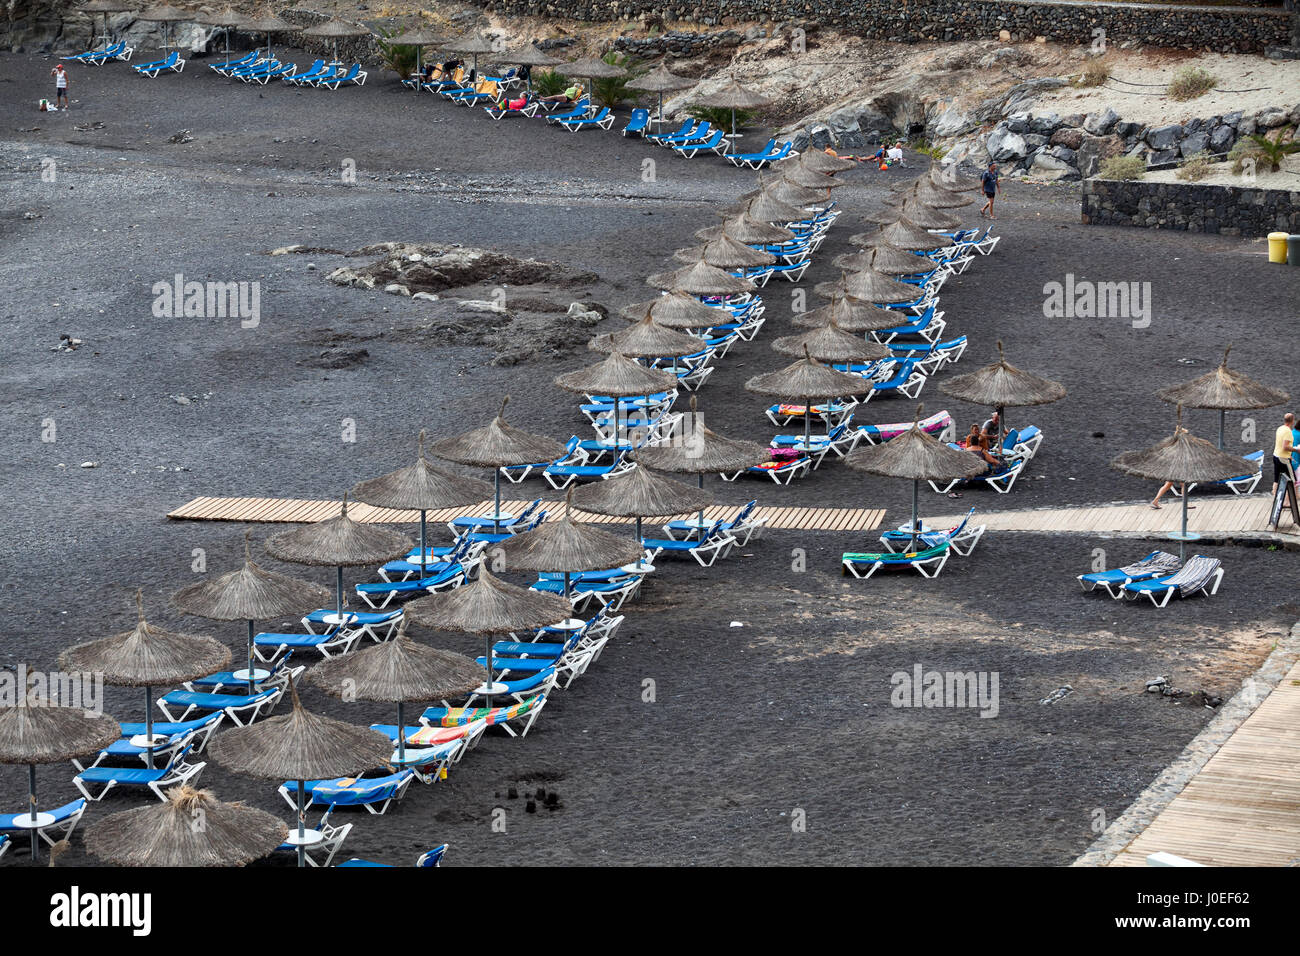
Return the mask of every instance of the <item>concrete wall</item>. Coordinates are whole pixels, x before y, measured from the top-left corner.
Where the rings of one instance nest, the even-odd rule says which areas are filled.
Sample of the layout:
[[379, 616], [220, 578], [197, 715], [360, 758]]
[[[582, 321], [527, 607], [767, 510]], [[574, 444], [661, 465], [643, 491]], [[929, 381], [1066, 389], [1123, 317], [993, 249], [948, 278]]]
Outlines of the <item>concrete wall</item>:
[[1277, 230], [1300, 235], [1300, 191], [1182, 183], [1089, 179], [1082, 183], [1082, 221], [1086, 224], [1125, 225], [1257, 237]]

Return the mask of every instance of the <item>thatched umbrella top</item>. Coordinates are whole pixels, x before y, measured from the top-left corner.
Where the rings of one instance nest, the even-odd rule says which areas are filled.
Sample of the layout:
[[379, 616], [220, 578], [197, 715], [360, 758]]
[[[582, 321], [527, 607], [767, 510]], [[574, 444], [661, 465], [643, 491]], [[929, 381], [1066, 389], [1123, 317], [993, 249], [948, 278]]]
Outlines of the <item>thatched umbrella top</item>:
[[832, 261], [832, 265], [845, 271], [854, 271], [869, 269], [888, 275], [908, 275], [931, 271], [935, 264], [927, 258], [883, 243], [865, 247], [856, 253], [837, 256]]
[[893, 353], [887, 347], [840, 329], [832, 320], [828, 325], [814, 328], [800, 334], [778, 338], [772, 344], [773, 349], [782, 354], [791, 355], [807, 354], [822, 362], [847, 363], [874, 361], [891, 357]]
[[705, 425], [704, 416], [696, 410], [696, 396], [691, 396], [691, 413], [683, 418], [681, 431], [670, 443], [643, 447], [637, 451], [637, 459], [641, 464], [667, 471], [700, 474], [733, 472], [769, 460], [769, 450], [756, 443], [726, 438], [714, 432]]
[[948, 237], [930, 232], [918, 224], [905, 218], [901, 218], [874, 231], [870, 230], [850, 236], [848, 241], [855, 245], [873, 245], [882, 243], [892, 245], [904, 250], [913, 251], [927, 251], [953, 245], [953, 241]]
[[907, 198], [895, 206], [888, 206], [879, 213], [867, 216], [868, 220], [887, 224], [904, 218], [926, 229], [943, 229], [950, 230], [958, 228], [961, 223], [961, 219], [948, 211], [935, 207], [915, 198]]
[[[547, 521], [530, 531], [512, 536], [499, 546], [507, 568], [511, 570], [579, 573], [620, 567], [640, 560], [645, 555], [639, 543], [626, 536], [618, 536], [591, 526], [577, 523], [571, 517], [573, 490], [569, 490], [563, 515], [559, 520]], [[408, 615], [413, 605], [431, 600], [423, 598], [406, 606]], [[466, 586], [444, 593], [449, 596], [466, 590]]]
[[147, 8], [136, 15], [137, 19], [149, 22], [177, 22], [195, 19], [195, 14], [180, 9], [176, 7], [164, 4], [159, 4]]
[[241, 568], [182, 588], [171, 597], [172, 603], [186, 613], [219, 621], [252, 620], [275, 618], [283, 615], [301, 613], [306, 609], [323, 606], [330, 598], [328, 590], [316, 584], [262, 569], [252, 561], [249, 548], [249, 536], [246, 532], [244, 563]]
[[706, 328], [719, 324], [720, 317], [725, 321], [727, 314], [705, 304], [695, 297], [683, 292], [672, 292], [652, 300], [634, 304], [621, 310], [622, 315], [633, 320], [640, 320], [648, 315], [660, 325], [669, 328]]
[[287, 714], [262, 720], [251, 725], [229, 729], [214, 738], [207, 751], [219, 763], [233, 772], [269, 779], [290, 780], [328, 779], [388, 766], [393, 744], [386, 734], [306, 711], [302, 706], [295, 685], [290, 684], [291, 711]]
[[956, 192], [964, 192], [977, 190], [981, 187], [980, 177], [976, 175], [965, 174], [956, 163], [942, 164], [935, 163], [930, 167], [929, 174], [932, 183], [945, 189]]
[[[561, 596], [510, 584], [481, 567], [477, 579], [458, 588], [425, 596], [405, 605], [404, 614], [412, 625], [443, 631], [456, 631], [479, 635], [499, 634], [517, 631], [530, 631], [556, 624], [572, 616], [572, 604]], [[547, 522], [537, 529], [516, 536], [502, 545], [502, 549], [562, 522]], [[514, 570], [530, 570], [507, 557], [507, 566]], [[483, 672], [479, 669], [474, 686], [481, 682]], [[628, 563], [631, 558], [616, 564]]]
[[786, 242], [795, 238], [795, 234], [785, 227], [752, 219], [745, 211], [733, 216], [720, 225], [702, 228], [694, 233], [695, 237], [709, 241], [725, 235], [739, 242], [749, 244], [765, 244]]
[[669, 372], [646, 367], [617, 352], [613, 352], [602, 362], [558, 376], [554, 380], [555, 385], [567, 391], [582, 394], [618, 397], [626, 397], [653, 394], [670, 390], [676, 386], [676, 378]]
[[505, 51], [499, 55], [501, 62], [520, 65], [546, 67], [558, 65], [564, 62], [561, 58], [555, 57], [539, 49], [531, 43], [527, 43], [515, 49]]
[[369, 28], [363, 25], [336, 19], [331, 19], [322, 23], [303, 30], [302, 35], [323, 38], [336, 38], [353, 37], [370, 35], [373, 31]]
[[120, 726], [114, 718], [105, 715], [88, 717], [83, 709], [63, 706], [22, 706], [0, 708], [0, 764], [45, 764], [56, 763], [98, 752], [118, 740], [121, 735]]
[[1218, 449], [1212, 443], [1194, 436], [1181, 425], [1181, 405], [1173, 434], [1147, 449], [1123, 453], [1111, 461], [1111, 467], [1126, 474], [1151, 480], [1196, 483], [1212, 482], [1238, 475], [1243, 471], [1241, 458]]
[[555, 460], [565, 453], [565, 445], [549, 437], [537, 435], [509, 425], [504, 417], [509, 400], [508, 394], [503, 399], [498, 415], [486, 425], [462, 434], [437, 441], [430, 447], [434, 454], [451, 461], [475, 467], [497, 467]]
[[78, 6], [77, 10], [81, 12], [94, 13], [107, 13], [128, 11], [134, 9], [133, 5], [125, 0], [87, 0], [89, 1]]
[[712, 296], [736, 294], [755, 291], [753, 281], [735, 276], [706, 262], [701, 258], [693, 264], [673, 271], [654, 274], [646, 280], [649, 285], [664, 290], [685, 292], [695, 295], [707, 295]]
[[918, 406], [913, 426], [900, 436], [888, 442], [874, 445], [861, 445], [846, 458], [846, 463], [855, 469], [883, 476], [920, 480], [949, 481], [973, 476], [984, 471], [988, 467], [983, 459], [969, 452], [951, 448], [927, 434], [919, 425], [924, 406]]
[[607, 63], [601, 59], [593, 57], [583, 57], [563, 65], [563, 73], [567, 76], [574, 76], [595, 79], [619, 78], [625, 76], [626, 72], [623, 68]]
[[266, 542], [266, 551], [279, 560], [306, 565], [336, 567], [378, 564], [404, 556], [413, 546], [412, 540], [403, 534], [372, 525], [355, 522], [348, 515], [348, 502], [345, 494], [339, 515], [278, 534]]
[[879, 304], [905, 303], [916, 300], [923, 292], [918, 286], [902, 283], [887, 275], [869, 268], [850, 273], [843, 273], [838, 281], [820, 283], [813, 288], [817, 294], [829, 298], [838, 295], [845, 295], [861, 300]]
[[828, 304], [793, 317], [793, 324], [805, 328], [816, 328], [828, 325], [832, 320], [844, 332], [863, 333], [897, 327], [901, 322], [897, 312], [841, 294], [835, 294]]
[[662, 58], [657, 64], [654, 69], [643, 76], [628, 82], [627, 86], [632, 89], [655, 93], [667, 93], [683, 90], [695, 86], [698, 81], [677, 75], [668, 70]]
[[747, 391], [779, 399], [794, 400], [860, 395], [871, 391], [873, 384], [863, 377], [838, 371], [810, 357], [805, 350], [805, 357], [782, 369], [752, 377], [744, 384]]
[[429, 47], [441, 46], [446, 42], [445, 38], [438, 35], [432, 31], [422, 27], [417, 27], [407, 30], [386, 42], [394, 45]]
[[805, 169], [827, 174], [831, 174], [853, 168], [857, 165], [857, 161], [845, 160], [821, 150], [807, 150], [799, 156], [796, 162]]
[[711, 265], [724, 269], [744, 268], [768, 265], [777, 261], [773, 254], [751, 247], [727, 235], [725, 231], [719, 236], [709, 240], [703, 245], [690, 247], [676, 251], [672, 257], [678, 261], [690, 263], [702, 260]]
[[270, 15], [250, 18], [242, 20], [241, 27], [249, 32], [260, 33], [296, 32], [302, 28]]
[[619, 332], [598, 335], [589, 342], [589, 350], [606, 353], [616, 352], [625, 356], [651, 358], [676, 357], [694, 354], [703, 348], [702, 340], [659, 324], [647, 313], [641, 319]]
[[757, 109], [771, 105], [773, 101], [766, 95], [743, 86], [732, 77], [721, 87], [712, 92], [701, 95], [695, 98], [696, 103], [703, 106], [732, 109]]
[[[206, 25], [229, 28], [235, 28], [241, 26], [246, 20], [245, 16], [233, 10], [233, 8], [228, 7], [219, 13], [205, 14], [200, 16], [198, 21]], [[92, 0], [92, 2], [103, 2], [114, 4], [117, 0]]]
[[1156, 393], [1163, 401], [1191, 408], [1206, 409], [1241, 410], [1267, 408], [1285, 403], [1290, 397], [1286, 391], [1271, 388], [1229, 368], [1227, 362], [1232, 346], [1226, 347], [1222, 363], [1214, 370], [1182, 384], [1162, 389]]
[[781, 167], [781, 179], [800, 187], [818, 190], [831, 189], [848, 185], [843, 181], [837, 180], [827, 174], [796, 164]]
[[444, 48], [452, 52], [467, 54], [484, 54], [498, 52], [498, 48], [492, 40], [477, 34], [467, 34], [460, 37], [449, 40], [443, 44]]
[[[425, 458], [426, 433], [422, 430], [419, 436], [417, 462], [384, 475], [358, 483], [351, 491], [351, 497], [377, 507], [432, 511], [475, 504], [492, 497], [493, 489], [487, 482], [454, 474], [436, 467]], [[529, 463], [550, 458], [530, 458]]]
[[778, 199], [764, 191], [741, 206], [736, 212], [742, 212], [757, 221], [776, 223], [797, 222], [807, 218], [807, 211], [788, 202]]
[[974, 372], [949, 378], [941, 384], [941, 392], [972, 404], [997, 407], [1020, 407], [1052, 403], [1065, 397], [1066, 389], [1062, 384], [1019, 369], [1006, 362], [1002, 342], [998, 340], [999, 361]]
[[88, 672], [101, 674], [106, 683], [121, 686], [152, 686], [181, 683], [221, 671], [230, 663], [231, 653], [224, 645], [206, 636], [171, 632], [149, 625], [144, 616], [142, 592], [138, 589], [135, 596], [138, 614], [136, 626], [132, 630], [105, 638], [77, 645], [62, 652], [59, 657], [59, 667], [66, 672]]
[[888, 196], [883, 200], [887, 205], [896, 206], [909, 201], [918, 201], [937, 209], [960, 208], [974, 203], [974, 199], [964, 196], [959, 192], [937, 185], [927, 176], [922, 176], [901, 190]]
[[382, 702], [407, 702], [451, 699], [461, 697], [483, 682], [483, 669], [473, 660], [460, 654], [419, 644], [406, 635], [406, 623], [404, 620], [396, 637], [353, 654], [332, 658], [313, 667], [307, 674], [308, 681], [335, 696]]
[[591, 483], [577, 488], [573, 497], [575, 506], [588, 513], [620, 517], [661, 517], [701, 510], [712, 503], [714, 498], [711, 493], [656, 474], [641, 464], [630, 471], [609, 480]]
[[[829, 199], [829, 191], [825, 188], [818, 189], [801, 186], [783, 178], [765, 178], [760, 174], [760, 187], [742, 194], [739, 200], [751, 202], [763, 194], [780, 202], [788, 203], [795, 208], [828, 203]], [[799, 218], [805, 218], [808, 214], [801, 209]]]
[[186, 785], [167, 790], [165, 802], [119, 812], [88, 826], [85, 839], [90, 853], [117, 866], [138, 867], [203, 867], [240, 866], [270, 854], [285, 840], [289, 830], [284, 822], [268, 812], [237, 802], [222, 802], [209, 790], [197, 790]]

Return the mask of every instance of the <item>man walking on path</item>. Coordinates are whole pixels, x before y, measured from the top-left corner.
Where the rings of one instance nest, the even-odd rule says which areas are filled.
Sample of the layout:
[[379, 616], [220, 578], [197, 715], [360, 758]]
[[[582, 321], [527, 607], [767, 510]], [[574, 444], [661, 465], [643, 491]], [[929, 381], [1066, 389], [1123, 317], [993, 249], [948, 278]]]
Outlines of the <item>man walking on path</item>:
[[986, 170], [981, 177], [981, 186], [987, 201], [980, 211], [982, 216], [986, 211], [990, 219], [996, 219], [993, 210], [994, 201], [1000, 190], [1000, 180], [997, 174], [997, 166], [996, 162], [990, 162]]
[[56, 78], [56, 101], [55, 105], [56, 109], [60, 108], [65, 110], [70, 108], [68, 94], [68, 75], [62, 63], [58, 63], [50, 74]]

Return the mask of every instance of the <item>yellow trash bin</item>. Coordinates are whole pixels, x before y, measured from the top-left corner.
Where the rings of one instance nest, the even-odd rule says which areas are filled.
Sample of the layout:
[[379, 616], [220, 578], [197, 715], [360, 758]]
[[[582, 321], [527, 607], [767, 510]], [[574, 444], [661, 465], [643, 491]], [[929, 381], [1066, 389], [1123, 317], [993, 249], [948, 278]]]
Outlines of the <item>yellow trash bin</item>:
[[1285, 264], [1287, 260], [1287, 244], [1288, 234], [1284, 232], [1270, 232], [1268, 236], [1268, 250], [1269, 262]]

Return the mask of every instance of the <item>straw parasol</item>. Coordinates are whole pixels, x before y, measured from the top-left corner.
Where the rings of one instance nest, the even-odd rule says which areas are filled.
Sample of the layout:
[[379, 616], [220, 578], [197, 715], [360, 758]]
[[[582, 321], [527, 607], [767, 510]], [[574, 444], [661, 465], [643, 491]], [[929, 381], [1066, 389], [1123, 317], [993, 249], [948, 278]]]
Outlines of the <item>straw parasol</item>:
[[1025, 407], [1052, 403], [1065, 397], [1067, 393], [1062, 384], [1022, 370], [1006, 362], [1002, 342], [997, 342], [999, 361], [974, 372], [950, 378], [941, 384], [941, 391], [955, 398], [975, 404], [996, 407], [999, 421], [999, 449], [1005, 432], [1004, 410], [1006, 406]]
[[[811, 188], [799, 185], [783, 178], [768, 178], [760, 174], [760, 187], [740, 195], [740, 201], [752, 201], [762, 194], [795, 207], [824, 207], [830, 200], [829, 190], [825, 188]], [[806, 217], [806, 213], [801, 208], [800, 213], [801, 218]]]
[[618, 78], [626, 76], [626, 71], [622, 68], [606, 62], [602, 58], [592, 57], [582, 57], [564, 65], [564, 75], [571, 77], [576, 76], [586, 78], [589, 82], [589, 92], [596, 79], [607, 79]]
[[727, 219], [722, 224], [703, 228], [694, 233], [695, 237], [708, 241], [726, 235], [739, 242], [749, 244], [766, 244], [787, 242], [796, 238], [794, 233], [785, 227], [753, 219], [744, 211]]
[[540, 50], [531, 43], [527, 43], [517, 49], [503, 53], [500, 58], [501, 62], [528, 67], [527, 90], [531, 93], [531, 67], [552, 67], [565, 62], [561, 59], [550, 55]]
[[430, 556], [427, 546], [427, 512], [476, 504], [486, 499], [490, 492], [489, 486], [480, 480], [459, 476], [435, 467], [425, 457], [426, 432], [419, 433], [417, 459], [415, 463], [384, 475], [358, 483], [351, 491], [352, 498], [373, 506], [402, 510], [418, 510], [420, 514], [419, 551], [417, 559], [410, 563], [422, 565], [429, 562]]
[[614, 399], [614, 426], [613, 439], [616, 445], [620, 440], [620, 399], [654, 394], [675, 389], [678, 381], [670, 372], [647, 367], [615, 351], [600, 363], [560, 375], [554, 379], [554, 384], [563, 390], [579, 394], [610, 397]]
[[636, 542], [640, 545], [642, 541], [642, 519], [648, 517], [665, 517], [693, 511], [702, 512], [705, 507], [713, 502], [713, 495], [702, 490], [656, 474], [639, 463], [631, 471], [605, 481], [591, 483], [578, 488], [573, 495], [575, 506], [588, 513], [618, 517], [631, 517], [635, 519]]
[[695, 86], [697, 81], [675, 74], [668, 70], [663, 59], [660, 59], [654, 68], [642, 77], [627, 82], [628, 88], [658, 94], [658, 106], [656, 120], [657, 128], [662, 129], [663, 114], [662, 110], [664, 93], [678, 92]]
[[904, 218], [926, 229], [941, 229], [950, 230], [958, 228], [961, 224], [961, 219], [948, 211], [935, 207], [917, 199], [907, 198], [895, 206], [888, 206], [878, 213], [866, 216], [867, 220], [888, 224]]
[[752, 377], [744, 384], [747, 391], [780, 399], [803, 402], [805, 406], [804, 420], [805, 424], [804, 449], [810, 449], [812, 406], [817, 399], [829, 401], [836, 397], [861, 395], [871, 392], [873, 384], [864, 377], [838, 371], [812, 358], [805, 347], [804, 357], [782, 369]]
[[193, 20], [195, 15], [175, 7], [165, 4], [159, 4], [147, 8], [136, 15], [136, 19], [148, 22], [156, 22], [164, 24], [164, 41], [161, 49], [170, 49], [169, 36], [171, 23]]
[[[420, 27], [414, 27], [386, 41], [392, 45], [411, 46], [416, 47], [417, 57], [416, 75], [422, 77], [422, 54], [424, 48], [439, 46], [443, 44], [445, 40], [431, 31]], [[418, 93], [422, 87], [422, 83], [417, 82], [414, 90]]]
[[846, 186], [846, 182], [838, 180], [827, 174], [809, 169], [796, 164], [782, 165], [780, 172], [780, 178], [784, 181], [800, 187], [819, 190], [831, 189]]
[[[513, 585], [498, 578], [481, 566], [476, 580], [455, 589], [422, 597], [405, 605], [404, 616], [412, 625], [443, 631], [457, 631], [485, 637], [485, 659], [486, 678], [478, 691], [484, 695], [489, 709], [493, 695], [505, 692], [494, 681], [493, 636], [520, 631], [530, 631], [567, 622], [573, 609], [568, 597], [567, 574], [565, 597]], [[516, 535], [500, 546], [503, 551], [514, 542], [527, 538], [561, 522], [549, 522], [532, 531]]]
[[419, 644], [408, 637], [404, 618], [395, 638], [354, 653], [324, 661], [306, 673], [309, 681], [332, 695], [349, 700], [356, 699], [397, 704], [397, 753], [395, 766], [405, 766], [406, 760], [404, 705], [408, 702], [451, 699], [463, 696], [482, 683], [482, 672], [474, 661], [460, 654]]
[[[206, 25], [225, 28], [224, 33], [225, 56], [229, 59], [230, 53], [229, 39], [231, 30], [239, 27], [244, 23], [246, 18], [229, 7], [219, 13], [201, 15], [198, 21]], [[92, 3], [102, 2], [116, 5], [117, 0], [92, 0]]]
[[695, 102], [701, 106], [721, 108], [730, 108], [732, 116], [732, 129], [729, 135], [733, 138], [737, 136], [735, 117], [737, 109], [746, 110], [757, 109], [769, 106], [773, 101], [765, 95], [741, 85], [734, 78], [728, 80], [724, 86], [712, 92], [696, 98]]
[[948, 237], [930, 232], [920, 225], [903, 217], [874, 231], [868, 231], [850, 236], [848, 241], [855, 245], [865, 245], [888, 244], [907, 251], [927, 252], [953, 245], [953, 240]]
[[907, 303], [916, 300], [922, 293], [921, 287], [900, 282], [891, 277], [868, 267], [851, 273], [842, 273], [840, 279], [834, 282], [821, 282], [813, 288], [818, 295], [830, 298], [839, 295], [846, 295], [856, 299], [882, 305]]
[[241, 27], [252, 33], [264, 33], [267, 37], [267, 56], [271, 56], [271, 49], [270, 34], [280, 32], [298, 32], [300, 28], [268, 13], [262, 17], [248, 18], [242, 21]]
[[806, 150], [797, 158], [796, 163], [803, 168], [829, 175], [856, 167], [857, 162], [840, 158], [830, 154], [827, 150]]
[[794, 325], [806, 328], [818, 328], [829, 324], [833, 320], [842, 331], [860, 334], [893, 328], [899, 325], [899, 313], [838, 293], [831, 297], [831, 303], [795, 316], [791, 319]]
[[[697, 411], [697, 398], [692, 394], [689, 414], [682, 419], [682, 431], [668, 443], [643, 447], [636, 452], [640, 464], [666, 471], [689, 473], [697, 475], [697, 487], [702, 489], [705, 474], [736, 472], [768, 460], [769, 450], [756, 443], [726, 438], [715, 433], [705, 425], [703, 414]], [[704, 528], [702, 510], [696, 523], [702, 536]]]
[[1180, 483], [1182, 504], [1181, 532], [1172, 536], [1180, 541], [1180, 561], [1185, 559], [1185, 543], [1198, 537], [1187, 533], [1188, 511], [1187, 484], [1217, 481], [1239, 475], [1242, 469], [1241, 459], [1218, 449], [1208, 441], [1195, 437], [1181, 425], [1182, 405], [1177, 408], [1177, 421], [1173, 435], [1144, 450], [1122, 453], [1111, 462], [1111, 467], [1125, 474], [1147, 479]]
[[338, 64], [337, 43], [339, 38], [367, 36], [373, 35], [373, 31], [363, 25], [334, 18], [302, 31], [303, 36], [332, 40], [334, 64]]
[[901, 436], [881, 444], [860, 446], [846, 458], [846, 464], [858, 470], [888, 477], [908, 478], [913, 481], [911, 527], [912, 536], [911, 545], [915, 549], [916, 537], [920, 530], [918, 495], [920, 480], [943, 481], [971, 477], [983, 471], [987, 467], [984, 461], [971, 453], [951, 448], [928, 435], [919, 425], [924, 406], [918, 404], [913, 426]]
[[882, 200], [889, 206], [897, 206], [905, 202], [916, 200], [936, 209], [960, 208], [974, 203], [974, 199], [964, 197], [961, 193], [936, 184], [927, 176], [922, 176], [906, 187]]
[[832, 265], [843, 270], [852, 271], [868, 269], [891, 276], [913, 275], [931, 271], [934, 267], [934, 262], [928, 258], [883, 243], [866, 247], [857, 253], [840, 255], [832, 260]]
[[269, 619], [288, 614], [300, 614], [306, 609], [321, 606], [329, 597], [328, 591], [316, 584], [262, 569], [252, 561], [250, 551], [250, 532], [244, 532], [244, 563], [241, 568], [182, 588], [171, 597], [172, 603], [185, 613], [219, 621], [247, 621], [247, 673], [235, 672], [236, 679], [248, 679], [250, 692], [259, 674], [253, 664], [254, 621], [260, 619]]
[[371, 525], [356, 522], [348, 516], [348, 497], [344, 494], [339, 515], [276, 535], [265, 542], [268, 553], [282, 561], [313, 566], [336, 567], [336, 612], [341, 622], [343, 618], [343, 567], [380, 564], [406, 555], [414, 543], [406, 535]]
[[728, 235], [724, 231], [722, 235], [709, 240], [702, 245], [677, 250], [672, 257], [678, 261], [689, 263], [701, 260], [716, 267], [726, 269], [736, 269], [765, 266], [776, 262], [776, 256], [763, 250], [756, 249], [737, 240]]
[[1157, 394], [1162, 401], [1198, 409], [1216, 409], [1220, 411], [1217, 448], [1222, 449], [1223, 445], [1226, 410], [1243, 410], [1269, 408], [1289, 401], [1289, 393], [1266, 386], [1228, 367], [1227, 360], [1232, 348], [1231, 344], [1226, 347], [1222, 362], [1215, 370], [1184, 383], [1159, 390]]
[[76, 8], [81, 12], [91, 14], [93, 27], [94, 14], [102, 13], [104, 17], [104, 32], [101, 37], [106, 40], [110, 39], [109, 33], [108, 14], [116, 12], [126, 12], [134, 9], [133, 5], [125, 0], [90, 0]]
[[808, 217], [805, 210], [768, 194], [765, 190], [755, 197], [739, 205], [734, 212], [747, 215], [758, 222], [779, 223], [800, 222]]
[[650, 286], [664, 290], [685, 292], [699, 296], [725, 296], [753, 292], [755, 287], [751, 280], [735, 276], [708, 263], [702, 257], [694, 263], [672, 271], [653, 274], [646, 281]]
[[502, 516], [500, 504], [500, 467], [522, 465], [555, 460], [564, 455], [567, 446], [546, 436], [536, 435], [508, 425], [503, 417], [510, 399], [508, 395], [503, 398], [498, 415], [487, 425], [459, 435], [437, 441], [430, 447], [434, 454], [447, 460], [474, 467], [493, 468], [494, 530], [499, 530], [499, 522]]
[[232, 653], [219, 642], [206, 636], [166, 631], [148, 624], [144, 616], [142, 590], [136, 589], [135, 596], [138, 618], [134, 629], [105, 638], [77, 645], [62, 652], [59, 657], [59, 667], [66, 672], [98, 673], [109, 685], [145, 688], [145, 746], [146, 766], [153, 769], [153, 748], [156, 743], [153, 733], [152, 686], [179, 684], [220, 671], [230, 663]]
[[701, 350], [703, 343], [699, 338], [658, 324], [648, 312], [641, 319], [620, 331], [598, 335], [591, 339], [588, 346], [589, 350], [604, 353], [617, 353], [634, 358], [649, 358], [678, 357], [692, 354]]
[[[110, 716], [88, 716], [82, 708], [51, 705], [47, 702], [29, 701], [25, 679], [17, 692], [21, 694], [16, 706], [0, 709], [0, 764], [28, 765], [28, 813], [17, 816], [12, 822], [16, 828], [29, 829], [33, 861], [38, 855], [38, 828], [54, 822], [51, 816], [39, 813], [36, 785], [36, 765], [57, 763], [99, 752], [119, 739], [121, 731], [118, 722]], [[25, 665], [19, 665], [19, 674], [25, 674]]]
[[288, 834], [288, 826], [271, 814], [238, 802], [219, 802], [211, 790], [198, 790], [186, 785], [168, 790], [166, 802], [116, 813], [90, 826], [86, 832], [87, 849], [94, 855], [117, 866], [138, 867], [197, 867], [240, 866], [270, 854], [283, 842]]
[[707, 328], [717, 324], [721, 313], [715, 308], [707, 305], [697, 298], [683, 292], [671, 292], [651, 300], [634, 304], [621, 309], [621, 315], [635, 321], [649, 316], [661, 326], [678, 329]]
[[305, 864], [305, 847], [320, 841], [320, 833], [305, 829], [304, 784], [306, 780], [329, 779], [387, 766], [392, 752], [392, 743], [385, 734], [306, 711], [301, 704], [295, 684], [290, 683], [291, 709], [288, 714], [269, 718], [250, 725], [232, 728], [215, 737], [207, 751], [216, 761], [232, 772], [273, 780], [297, 781], [297, 827], [287, 840], [298, 847], [299, 867]]
[[885, 346], [841, 329], [832, 318], [827, 325], [816, 327], [799, 334], [778, 338], [771, 344], [774, 350], [785, 355], [801, 355], [806, 353], [818, 361], [836, 363], [849, 363], [875, 361], [891, 357], [893, 353]]

